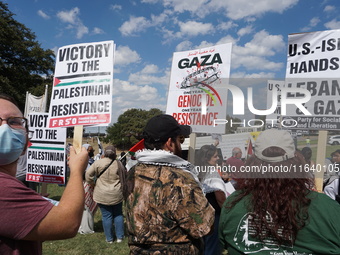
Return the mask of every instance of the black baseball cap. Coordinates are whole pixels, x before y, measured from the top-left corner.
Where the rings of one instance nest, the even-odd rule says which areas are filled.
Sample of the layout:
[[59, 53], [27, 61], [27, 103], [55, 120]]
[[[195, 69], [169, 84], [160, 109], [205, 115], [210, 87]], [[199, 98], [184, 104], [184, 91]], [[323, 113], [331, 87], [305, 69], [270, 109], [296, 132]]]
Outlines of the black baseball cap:
[[182, 135], [188, 137], [192, 131], [191, 127], [187, 125], [180, 125], [173, 116], [165, 114], [161, 114], [151, 118], [147, 123], [143, 133], [145, 141], [152, 142], [164, 142], [171, 138], [177, 137], [178, 135]]

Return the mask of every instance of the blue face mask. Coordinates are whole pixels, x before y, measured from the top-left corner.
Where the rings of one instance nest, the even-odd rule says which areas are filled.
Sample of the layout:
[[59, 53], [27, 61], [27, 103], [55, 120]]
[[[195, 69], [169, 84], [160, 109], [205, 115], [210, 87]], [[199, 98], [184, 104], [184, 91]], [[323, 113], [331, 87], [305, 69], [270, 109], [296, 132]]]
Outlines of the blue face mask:
[[8, 124], [4, 124], [0, 126], [0, 165], [6, 165], [11, 163], [18, 159], [19, 157], [22, 153], [26, 144], [26, 131], [23, 129], [13, 129], [8, 126]]

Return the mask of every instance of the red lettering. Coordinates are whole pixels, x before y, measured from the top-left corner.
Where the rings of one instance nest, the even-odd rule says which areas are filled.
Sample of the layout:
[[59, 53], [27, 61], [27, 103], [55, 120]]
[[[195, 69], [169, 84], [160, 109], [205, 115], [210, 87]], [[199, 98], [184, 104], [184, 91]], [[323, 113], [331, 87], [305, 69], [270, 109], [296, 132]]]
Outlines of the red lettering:
[[[199, 95], [182, 95], [178, 97], [178, 107], [201, 107], [201, 104], [202, 94], [197, 94]], [[214, 104], [210, 102], [208, 105], [209, 106], [214, 106]], [[209, 98], [208, 101], [209, 103]]]
[[179, 96], [178, 99], [178, 107], [183, 107], [183, 96]]

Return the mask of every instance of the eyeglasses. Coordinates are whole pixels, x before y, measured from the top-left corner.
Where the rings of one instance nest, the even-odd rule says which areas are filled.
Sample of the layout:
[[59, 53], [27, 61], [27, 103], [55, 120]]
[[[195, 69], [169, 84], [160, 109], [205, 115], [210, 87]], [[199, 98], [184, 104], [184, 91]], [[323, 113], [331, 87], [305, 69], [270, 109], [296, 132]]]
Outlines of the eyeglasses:
[[10, 117], [6, 119], [4, 119], [0, 117], [0, 126], [1, 126], [3, 121], [6, 121], [9, 126], [14, 129], [17, 128], [23, 128], [21, 127], [27, 128], [27, 119], [23, 117]]

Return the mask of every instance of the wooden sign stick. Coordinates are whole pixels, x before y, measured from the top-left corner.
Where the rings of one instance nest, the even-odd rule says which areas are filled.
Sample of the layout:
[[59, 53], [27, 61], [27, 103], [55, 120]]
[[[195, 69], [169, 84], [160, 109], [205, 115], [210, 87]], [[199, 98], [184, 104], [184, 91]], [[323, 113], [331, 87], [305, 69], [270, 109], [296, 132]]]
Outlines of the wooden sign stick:
[[73, 146], [78, 154], [81, 150], [82, 146], [83, 130], [83, 125], [78, 125], [80, 126], [76, 126], [74, 127], [73, 142]]
[[323, 192], [323, 183], [325, 169], [326, 171], [328, 170], [322, 167], [325, 165], [326, 151], [327, 139], [327, 135], [328, 131], [320, 130], [319, 133], [318, 137], [317, 152], [316, 162], [315, 169], [316, 169], [315, 174], [315, 182], [316, 188], [318, 192]]

